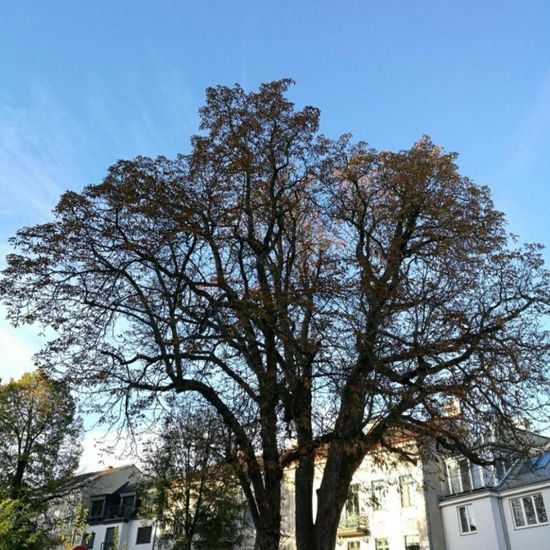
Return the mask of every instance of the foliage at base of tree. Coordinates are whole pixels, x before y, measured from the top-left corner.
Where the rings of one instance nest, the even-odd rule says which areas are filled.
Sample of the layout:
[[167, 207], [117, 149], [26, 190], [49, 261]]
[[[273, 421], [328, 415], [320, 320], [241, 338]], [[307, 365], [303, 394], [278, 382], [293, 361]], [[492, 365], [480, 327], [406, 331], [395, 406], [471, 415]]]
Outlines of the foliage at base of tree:
[[169, 547], [203, 550], [223, 548], [228, 544], [235, 545], [241, 540], [243, 521], [243, 499], [237, 479], [228, 464], [223, 462], [220, 451], [224, 444], [224, 433], [216, 419], [205, 411], [181, 410], [175, 414], [166, 416], [159, 442], [149, 451], [146, 466], [150, 478], [148, 485], [150, 499], [147, 504], [149, 511], [156, 519], [161, 529], [161, 541]]
[[9, 498], [0, 499], [0, 550], [47, 550], [55, 547], [55, 541], [51, 534], [37, 525], [37, 510], [23, 501]]

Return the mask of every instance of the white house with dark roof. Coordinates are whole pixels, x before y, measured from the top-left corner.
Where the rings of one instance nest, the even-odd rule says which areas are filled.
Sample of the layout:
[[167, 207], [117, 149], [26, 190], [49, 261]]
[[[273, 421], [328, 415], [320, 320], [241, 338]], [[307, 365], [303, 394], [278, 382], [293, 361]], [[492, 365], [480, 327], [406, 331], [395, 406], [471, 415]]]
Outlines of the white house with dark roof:
[[65, 495], [52, 503], [51, 513], [64, 523], [65, 531], [69, 532], [76, 512], [82, 506], [87, 512], [87, 526], [84, 533], [74, 533], [74, 539], [70, 542], [95, 550], [118, 550], [122, 548], [129, 550], [152, 550], [155, 542], [155, 529], [154, 522], [139, 516], [139, 501], [137, 491], [137, 484], [143, 478], [141, 473], [133, 464], [116, 468], [108, 468], [75, 476], [60, 491]]
[[469, 490], [449, 495], [441, 501], [440, 505], [445, 535], [446, 550], [469, 550], [473, 548], [481, 548], [485, 550], [542, 550], [550, 547], [550, 525], [548, 520], [550, 513], [550, 452], [544, 452], [527, 459], [519, 458], [500, 482], [482, 487], [473, 487]]

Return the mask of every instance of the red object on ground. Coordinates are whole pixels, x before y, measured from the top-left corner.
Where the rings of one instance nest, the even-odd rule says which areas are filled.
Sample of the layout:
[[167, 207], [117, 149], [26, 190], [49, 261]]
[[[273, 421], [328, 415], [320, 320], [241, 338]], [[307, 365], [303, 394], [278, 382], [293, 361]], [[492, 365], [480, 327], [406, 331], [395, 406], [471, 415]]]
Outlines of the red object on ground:
[[72, 550], [88, 550], [88, 547], [81, 545], [77, 545], [79, 546], [75, 546]]

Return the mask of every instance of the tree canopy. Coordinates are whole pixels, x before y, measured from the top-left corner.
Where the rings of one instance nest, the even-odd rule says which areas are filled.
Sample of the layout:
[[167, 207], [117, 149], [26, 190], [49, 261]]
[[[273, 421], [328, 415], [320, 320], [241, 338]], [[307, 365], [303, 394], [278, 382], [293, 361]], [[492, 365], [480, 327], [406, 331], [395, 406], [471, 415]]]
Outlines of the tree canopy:
[[153, 441], [145, 456], [144, 463], [148, 492], [148, 506], [142, 506], [142, 513], [151, 514], [160, 526], [160, 542], [170, 547], [174, 546], [183, 550], [194, 548], [204, 550], [238, 544], [242, 539], [244, 528], [243, 499], [235, 473], [223, 459], [229, 441], [217, 418], [207, 409], [172, 404], [172, 408], [164, 415], [161, 432], [158, 439]]
[[[191, 151], [174, 159], [141, 157], [113, 165], [103, 182], [63, 194], [50, 223], [20, 230], [12, 241], [18, 252], [9, 255], [0, 290], [13, 323], [38, 322], [55, 330], [59, 336], [43, 350], [42, 359], [73, 384], [103, 393], [112, 410], [119, 405], [129, 418], [135, 418], [161, 394], [189, 392], [211, 405], [233, 436], [236, 451], [229, 457], [241, 481], [257, 531], [257, 547], [276, 548], [279, 541], [282, 468], [296, 459], [296, 535], [299, 550], [332, 548], [351, 477], [367, 452], [378, 446], [392, 447], [390, 433], [407, 429], [478, 460], [475, 433], [511, 427], [516, 416], [546, 412], [548, 379], [548, 335], [540, 319], [549, 312], [549, 279], [537, 245], [519, 246], [507, 233], [504, 216], [494, 208], [489, 191], [459, 173], [454, 155], [423, 137], [408, 150], [393, 152], [376, 150], [346, 135], [335, 141], [318, 134], [319, 110], [309, 106], [298, 111], [285, 95], [292, 81], [281, 79], [247, 93], [240, 86], [208, 88], [199, 134], [192, 138]], [[326, 461], [315, 518], [312, 513], [314, 453], [322, 447]], [[461, 400], [460, 423], [448, 419], [449, 399]]]
[[76, 470], [81, 451], [79, 439], [81, 425], [76, 413], [76, 405], [67, 386], [58, 381], [52, 380], [40, 371], [26, 373], [18, 380], [11, 380], [4, 384], [0, 384], [0, 487], [3, 493], [14, 499], [29, 497], [39, 499], [50, 494]]
[[76, 405], [67, 386], [50, 378], [41, 371], [26, 373], [19, 379], [0, 384], [0, 518], [0, 548], [19, 550], [46, 549], [57, 545], [48, 525], [50, 518], [46, 517], [47, 502], [77, 468], [80, 454], [80, 420], [76, 414]]

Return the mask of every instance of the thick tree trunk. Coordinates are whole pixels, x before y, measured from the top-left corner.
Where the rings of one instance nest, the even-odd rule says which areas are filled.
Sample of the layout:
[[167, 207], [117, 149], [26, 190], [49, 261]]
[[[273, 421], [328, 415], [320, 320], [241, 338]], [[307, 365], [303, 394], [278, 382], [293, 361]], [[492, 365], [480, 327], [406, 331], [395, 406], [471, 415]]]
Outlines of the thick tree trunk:
[[348, 497], [349, 487], [353, 474], [362, 461], [362, 454], [353, 449], [348, 443], [337, 442], [331, 447], [324, 472], [321, 486], [317, 492], [317, 512], [315, 524], [315, 532], [316, 550], [331, 550], [335, 549], [338, 528], [342, 511]]
[[257, 529], [255, 541], [254, 550], [279, 550], [280, 536], [280, 528], [273, 525], [269, 526], [263, 526]]
[[[315, 454], [309, 451], [305, 456], [301, 457], [295, 473], [295, 522], [296, 544], [298, 550], [315, 550], [315, 532], [313, 512], [313, 504], [314, 496], [313, 491], [315, 472]], [[311, 421], [311, 393], [307, 391], [300, 391], [299, 396], [300, 411], [296, 418], [297, 436], [299, 448], [307, 448], [311, 443], [313, 436]]]
[[295, 526], [297, 550], [315, 550], [315, 532], [312, 507], [313, 497], [314, 469], [314, 459], [312, 455], [303, 458], [297, 468], [295, 475]]

